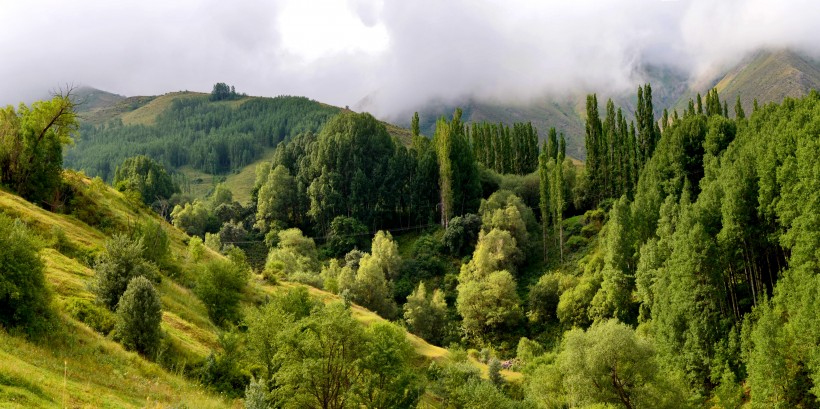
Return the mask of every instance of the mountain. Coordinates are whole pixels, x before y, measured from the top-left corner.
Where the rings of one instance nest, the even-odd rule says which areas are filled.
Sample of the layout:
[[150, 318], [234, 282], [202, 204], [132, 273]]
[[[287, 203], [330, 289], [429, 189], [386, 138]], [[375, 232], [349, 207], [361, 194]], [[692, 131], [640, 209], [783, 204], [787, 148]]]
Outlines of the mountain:
[[[717, 89], [722, 100], [727, 101], [731, 113], [738, 94], [747, 113], [751, 110], [755, 98], [761, 104], [781, 101], [786, 97], [797, 97], [805, 95], [812, 89], [820, 89], [820, 62], [789, 50], [763, 51], [754, 53], [721, 74], [692, 79], [680, 70], [666, 66], [643, 66], [633, 75], [652, 85], [653, 93], [653, 105], [656, 117], [660, 117], [664, 108], [676, 109], [680, 112], [686, 108], [689, 99], [695, 99], [698, 93], [704, 95], [713, 87]], [[467, 122], [481, 121], [510, 123], [532, 121], [543, 139], [550, 126], [564, 133], [567, 139], [567, 154], [579, 159], [585, 159], [584, 138], [585, 104], [586, 93], [581, 92], [566, 96], [545, 96], [525, 102], [501, 102], [469, 98], [453, 102], [431, 101], [419, 110], [423, 134], [432, 135], [436, 119], [442, 116], [450, 116], [457, 106], [463, 109], [463, 120]], [[621, 107], [629, 120], [633, 117], [636, 101], [635, 90], [616, 94], [598, 94], [599, 112], [603, 115], [607, 98], [612, 98], [617, 108]], [[406, 119], [396, 120], [400, 125], [409, 126], [409, 114]]]
[[[584, 146], [585, 132], [586, 100], [587, 92], [577, 92], [564, 96], [546, 95], [531, 100], [518, 102], [508, 102], [485, 100], [470, 98], [453, 102], [432, 101], [419, 110], [420, 122], [422, 134], [433, 135], [436, 120], [442, 116], [450, 117], [457, 106], [463, 110], [462, 119], [466, 122], [485, 122], [511, 124], [517, 122], [532, 122], [542, 139], [546, 136], [549, 128], [555, 127], [558, 132], [563, 132], [567, 142], [567, 154], [577, 159], [584, 159], [586, 155]], [[687, 76], [675, 68], [664, 66], [643, 66], [635, 73], [636, 77], [643, 78], [642, 82], [652, 83], [655, 114], [660, 116], [664, 108], [677, 101], [688, 88]], [[598, 93], [599, 111], [603, 115], [607, 99], [611, 97], [616, 107], [621, 107], [629, 121], [633, 117], [636, 99], [636, 89], [618, 93]], [[409, 126], [410, 114], [406, 118], [398, 119], [394, 121], [403, 126]], [[359, 104], [365, 108], [371, 99], [366, 98]]]
[[820, 89], [820, 62], [790, 50], [763, 50], [750, 55], [735, 66], [717, 76], [692, 80], [692, 85], [675, 105], [679, 112], [685, 109], [689, 99], [695, 99], [698, 92], [703, 96], [710, 88], [716, 88], [722, 100], [727, 101], [730, 115], [734, 115], [733, 108], [738, 95], [747, 114], [751, 111], [755, 98], [762, 105], [772, 102], [780, 103], [785, 97], [800, 97], [806, 95], [811, 89]]

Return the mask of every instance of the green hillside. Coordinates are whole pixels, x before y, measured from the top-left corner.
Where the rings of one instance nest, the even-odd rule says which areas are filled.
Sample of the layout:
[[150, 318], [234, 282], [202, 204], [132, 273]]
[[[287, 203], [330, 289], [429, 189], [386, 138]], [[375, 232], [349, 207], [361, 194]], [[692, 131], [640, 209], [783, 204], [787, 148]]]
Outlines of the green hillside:
[[[51, 334], [40, 340], [31, 341], [0, 329], [0, 406], [25, 408], [38, 407], [240, 407], [242, 401], [227, 399], [203, 387], [191, 371], [204, 361], [212, 351], [221, 349], [218, 328], [213, 325], [202, 302], [190, 289], [191, 271], [197, 271], [199, 264], [223, 257], [206, 248], [203, 261], [190, 263], [187, 250], [188, 237], [143, 206], [136, 204], [98, 179], [91, 180], [70, 170], [63, 173], [64, 181], [83, 197], [84, 207], [69, 215], [49, 212], [4, 189], [0, 189], [0, 214], [19, 219], [48, 245], [39, 253], [44, 263], [48, 290], [53, 296], [52, 307], [56, 312], [58, 324]], [[91, 289], [95, 273], [91, 266], [95, 255], [101, 252], [111, 232], [126, 231], [150, 220], [161, 224], [170, 237], [171, 262], [176, 265], [174, 278], [165, 274], [157, 288], [161, 296], [163, 313], [161, 326], [166, 338], [164, 357], [156, 363], [124, 348], [107, 335], [94, 328], [99, 317], [93, 308], [95, 296]], [[243, 295], [243, 303], [251, 307], [266, 298], [303, 285], [287, 283], [273, 285], [256, 276]], [[424, 360], [447, 362], [447, 350], [429, 344], [417, 336], [407, 333], [416, 354]], [[369, 310], [353, 305], [353, 318], [367, 325], [386, 321]], [[327, 303], [340, 300], [339, 296], [310, 287], [310, 296]], [[521, 379], [519, 373], [502, 371], [509, 380]], [[474, 360], [473, 364], [486, 373], [486, 366]]]
[[[0, 330], [0, 400], [14, 407], [142, 407], [146, 406], [230, 407], [233, 403], [206, 391], [191, 380], [125, 349], [109, 337], [96, 331], [80, 319], [83, 312], [95, 297], [89, 288], [95, 274], [90, 265], [94, 255], [100, 252], [108, 234], [88, 225], [77, 217], [48, 212], [5, 190], [0, 190], [0, 213], [19, 219], [51, 245], [39, 252], [45, 264], [48, 287], [53, 296], [52, 306], [57, 312], [59, 324], [55, 331], [44, 340], [34, 343]], [[166, 277], [159, 284], [163, 307], [162, 328], [180, 369], [204, 359], [217, 344], [216, 328], [209, 321], [203, 305], [189, 289]], [[150, 220], [160, 222], [158, 217], [146, 209], [132, 205], [118, 191], [68, 171], [65, 179], [94, 204], [86, 211], [101, 214], [108, 226], [126, 226]], [[175, 258], [185, 270], [192, 268], [184, 260], [186, 236], [166, 224]], [[55, 241], [55, 231], [63, 232], [65, 239], [58, 245]], [[219, 257], [214, 253], [208, 252], [207, 258]]]

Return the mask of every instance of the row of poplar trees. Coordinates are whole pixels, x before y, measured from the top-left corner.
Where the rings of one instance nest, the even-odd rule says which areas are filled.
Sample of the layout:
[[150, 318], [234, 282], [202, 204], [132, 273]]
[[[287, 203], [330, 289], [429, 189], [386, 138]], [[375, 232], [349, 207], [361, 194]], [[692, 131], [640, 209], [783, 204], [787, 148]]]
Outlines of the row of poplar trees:
[[616, 198], [625, 194], [631, 198], [637, 184], [639, 174], [654, 151], [661, 134], [661, 130], [654, 117], [651, 86], [647, 84], [638, 88], [635, 121], [628, 124], [620, 107], [616, 110], [611, 98], [607, 101], [605, 116], [602, 122], [599, 114], [597, 96], [593, 94], [587, 97], [586, 106], [587, 115], [585, 145], [587, 153], [586, 170], [587, 182], [590, 204], [595, 208], [605, 198]]

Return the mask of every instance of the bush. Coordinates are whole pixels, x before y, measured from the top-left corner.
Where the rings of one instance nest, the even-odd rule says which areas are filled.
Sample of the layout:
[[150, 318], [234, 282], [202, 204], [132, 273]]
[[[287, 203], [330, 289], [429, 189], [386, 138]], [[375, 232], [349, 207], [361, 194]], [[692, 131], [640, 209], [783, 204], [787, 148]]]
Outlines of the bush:
[[117, 321], [116, 316], [106, 309], [95, 304], [90, 300], [74, 298], [66, 303], [65, 308], [66, 312], [75, 319], [87, 325], [99, 333], [107, 335], [115, 328]]
[[49, 310], [50, 294], [46, 287], [44, 275], [44, 265], [38, 253], [40, 244], [25, 226], [20, 221], [15, 221], [0, 213], [0, 326], [9, 328], [19, 326], [31, 336], [40, 333], [51, 315]]
[[134, 241], [123, 235], [116, 235], [105, 242], [105, 251], [98, 257], [94, 267], [96, 274], [96, 281], [94, 289], [99, 300], [110, 310], [115, 310], [120, 298], [125, 291], [130, 281], [135, 277], [142, 276], [155, 281], [159, 281], [159, 272], [156, 265], [143, 259], [143, 249], [142, 240]]
[[577, 251], [584, 247], [588, 244], [588, 240], [581, 236], [571, 236], [565, 243], [566, 247], [572, 252]]
[[160, 324], [162, 317], [160, 296], [149, 280], [144, 277], [140, 276], [131, 280], [117, 307], [117, 323], [116, 328], [117, 336], [127, 349], [134, 350], [146, 356], [153, 357], [157, 350], [161, 340]]
[[198, 278], [194, 292], [204, 303], [209, 316], [214, 323], [221, 326], [227, 323], [235, 323], [240, 319], [239, 302], [243, 291], [249, 278], [250, 272], [247, 267], [230, 261], [222, 260], [216, 260], [206, 264]]

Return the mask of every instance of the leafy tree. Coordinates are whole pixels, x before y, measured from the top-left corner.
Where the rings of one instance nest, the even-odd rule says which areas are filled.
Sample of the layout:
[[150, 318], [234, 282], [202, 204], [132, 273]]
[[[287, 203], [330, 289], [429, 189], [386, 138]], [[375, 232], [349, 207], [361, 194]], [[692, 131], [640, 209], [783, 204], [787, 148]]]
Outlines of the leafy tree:
[[278, 232], [278, 245], [269, 252], [264, 271], [265, 276], [271, 278], [275, 277], [301, 281], [316, 286], [320, 286], [319, 277], [320, 270], [318, 260], [318, 253], [314, 242], [311, 238], [305, 237], [299, 229], [293, 228]]
[[21, 222], [13, 220], [0, 212], [0, 325], [6, 328], [20, 327], [30, 335], [35, 335], [42, 330], [50, 314], [50, 293], [46, 286], [44, 274], [44, 265], [38, 253], [39, 246], [32, 234]]
[[169, 262], [171, 254], [170, 249], [170, 241], [167, 233], [160, 222], [150, 219], [139, 228], [138, 236], [144, 247], [143, 252], [143, 257], [147, 260], [154, 263], [159, 266], [165, 266]]
[[355, 276], [355, 281], [351, 289], [354, 296], [353, 300], [357, 303], [365, 307], [378, 313], [382, 316], [388, 318], [392, 318], [395, 314], [396, 310], [396, 306], [392, 299], [389, 283], [385, 276], [384, 260], [375, 255], [365, 254], [361, 259], [358, 269]]
[[117, 318], [116, 333], [122, 343], [126, 348], [135, 350], [147, 356], [153, 356], [158, 349], [162, 335], [160, 325], [162, 314], [160, 296], [149, 280], [139, 275], [130, 281], [117, 307]]
[[557, 362], [563, 376], [563, 385], [570, 401], [580, 405], [601, 404], [608, 404], [626, 408], [677, 407], [681, 404], [681, 396], [675, 396], [675, 388], [666, 383], [655, 361], [655, 353], [650, 343], [636, 335], [631, 328], [614, 320], [609, 320], [592, 326], [585, 332], [579, 329], [574, 329], [566, 333], [561, 351], [557, 358]]
[[283, 165], [278, 165], [268, 173], [258, 190], [258, 196], [256, 218], [258, 227], [265, 231], [269, 230], [277, 221], [283, 225], [292, 225], [299, 219], [296, 180]]
[[419, 117], [418, 112], [414, 112], [414, 114], [411, 120], [411, 131], [413, 136], [416, 137], [420, 136]]
[[506, 230], [515, 238], [517, 246], [525, 252], [529, 249], [531, 235], [537, 234], [538, 226], [532, 211], [519, 197], [507, 190], [500, 190], [493, 193], [487, 200], [482, 200], [479, 212], [482, 218], [482, 231], [487, 232], [493, 229]]
[[424, 283], [422, 281], [409, 297], [403, 307], [404, 313], [404, 318], [408, 325], [410, 331], [431, 343], [439, 344], [442, 340], [444, 325], [446, 319], [447, 307], [443, 292], [436, 288], [431, 294], [427, 291]]
[[248, 267], [228, 260], [215, 260], [206, 264], [198, 275], [194, 292], [203, 302], [210, 318], [215, 324], [222, 326], [229, 323], [236, 323], [240, 318], [239, 301], [248, 281], [250, 273]]
[[37, 101], [29, 107], [21, 103], [17, 110], [10, 106], [0, 110], [0, 184], [7, 186], [21, 196], [36, 204], [50, 204], [53, 209], [60, 204], [54, 201], [60, 196], [55, 194], [60, 185], [63, 160], [62, 149], [73, 142], [71, 136], [78, 131], [78, 121], [75, 112], [75, 105], [71, 98], [71, 89], [63, 95], [56, 95], [49, 101]]
[[326, 409], [351, 407], [357, 399], [355, 391], [362, 376], [362, 369], [359, 363], [365, 353], [366, 343], [365, 333], [361, 325], [352, 318], [349, 311], [339, 302], [320, 309], [309, 317], [300, 321], [300, 331], [288, 331], [284, 341], [286, 346], [281, 352], [282, 367], [277, 371], [276, 379], [282, 386], [282, 390], [287, 392], [283, 407], [312, 407]]
[[484, 278], [492, 272], [504, 270], [509, 271], [515, 271], [515, 266], [522, 260], [522, 255], [516, 244], [515, 240], [509, 232], [505, 230], [493, 229], [486, 233], [480, 233], [478, 242], [474, 251], [472, 259], [461, 267], [461, 274], [465, 279]]
[[357, 248], [364, 248], [368, 234], [367, 227], [353, 217], [337, 216], [331, 223], [327, 239], [327, 244], [330, 251], [331, 255], [338, 257], [343, 255]]
[[202, 237], [207, 233], [213, 233], [219, 230], [220, 225], [218, 220], [213, 213], [213, 208], [206, 202], [198, 199], [193, 202], [175, 206], [171, 214], [174, 226], [184, 231], [189, 235]]
[[94, 289], [98, 300], [110, 310], [114, 311], [117, 305], [131, 280], [140, 276], [155, 280], [159, 279], [159, 273], [155, 264], [144, 259], [144, 247], [141, 239], [133, 240], [124, 235], [115, 235], [105, 241], [104, 252], [97, 257], [94, 267], [96, 278]]
[[500, 336], [506, 331], [512, 330], [519, 322], [522, 316], [520, 308], [515, 279], [508, 271], [496, 271], [489, 273], [485, 278], [472, 279], [462, 271], [459, 280], [456, 309], [463, 318], [462, 327], [469, 336], [476, 339], [489, 339], [498, 341]]
[[422, 393], [421, 381], [415, 372], [411, 362], [415, 351], [407, 339], [403, 329], [391, 323], [374, 323], [365, 330], [365, 351], [359, 365], [361, 372], [361, 383], [356, 389], [357, 400], [364, 406], [370, 408], [415, 408]]
[[474, 249], [477, 240], [481, 229], [481, 218], [477, 215], [470, 213], [461, 216], [457, 216], [451, 219], [442, 239], [445, 246], [449, 249], [450, 253], [456, 256], [460, 256]]
[[138, 194], [140, 199], [145, 203], [150, 205], [156, 201], [170, 199], [173, 194], [179, 192], [180, 190], [162, 165], [144, 155], [140, 155], [133, 157], [127, 158], [121, 165], [117, 166], [114, 176], [113, 184], [119, 191], [132, 192]]

